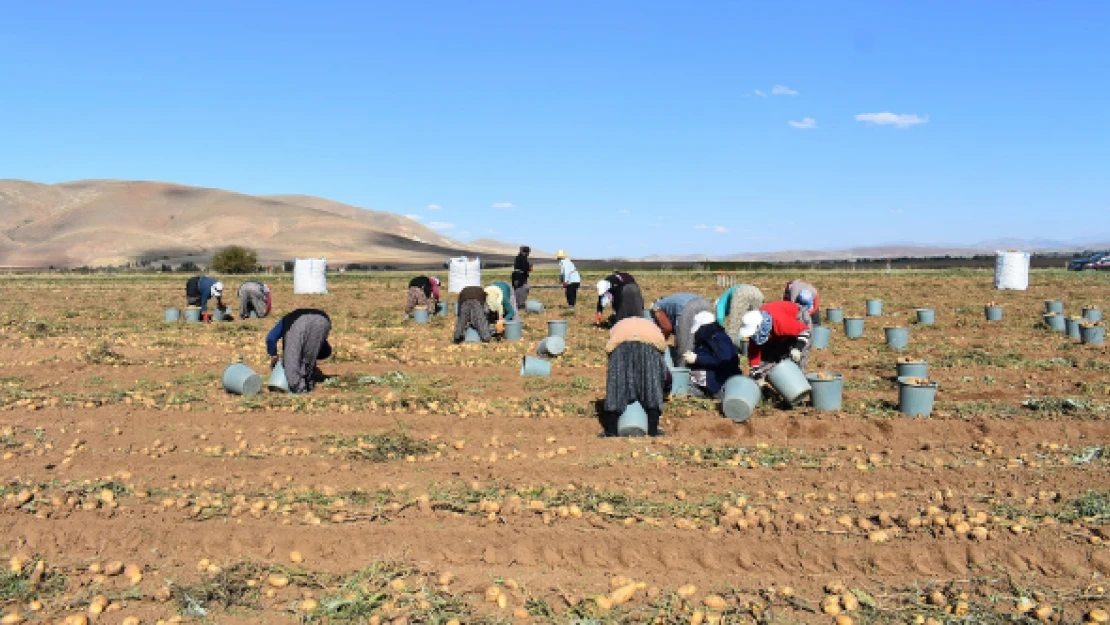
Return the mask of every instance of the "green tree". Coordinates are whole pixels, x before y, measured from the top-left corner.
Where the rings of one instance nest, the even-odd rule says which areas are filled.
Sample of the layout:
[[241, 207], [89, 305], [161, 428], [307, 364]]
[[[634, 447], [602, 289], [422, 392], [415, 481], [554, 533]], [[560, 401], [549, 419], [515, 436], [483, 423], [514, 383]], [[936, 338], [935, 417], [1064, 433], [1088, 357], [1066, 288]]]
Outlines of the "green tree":
[[233, 274], [240, 274], [253, 272], [257, 270], [258, 261], [256, 251], [240, 246], [230, 246], [220, 250], [214, 256], [210, 267], [218, 273]]

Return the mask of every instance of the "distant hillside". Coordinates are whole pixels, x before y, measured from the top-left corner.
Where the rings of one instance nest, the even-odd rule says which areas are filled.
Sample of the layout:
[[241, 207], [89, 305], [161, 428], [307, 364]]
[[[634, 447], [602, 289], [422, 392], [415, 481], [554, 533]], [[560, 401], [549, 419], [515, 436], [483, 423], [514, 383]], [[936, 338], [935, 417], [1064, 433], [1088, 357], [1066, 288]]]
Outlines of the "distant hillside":
[[20, 267], [121, 265], [139, 259], [207, 258], [219, 248], [236, 243], [257, 249], [262, 263], [276, 263], [296, 257], [321, 256], [336, 264], [351, 262], [402, 263], [439, 263], [447, 256], [485, 251], [442, 235], [410, 219], [390, 213], [363, 209], [311, 196], [282, 196], [260, 197], [213, 189], [192, 187], [170, 183], [93, 180], [50, 185], [14, 180], [0, 180], [0, 266]]

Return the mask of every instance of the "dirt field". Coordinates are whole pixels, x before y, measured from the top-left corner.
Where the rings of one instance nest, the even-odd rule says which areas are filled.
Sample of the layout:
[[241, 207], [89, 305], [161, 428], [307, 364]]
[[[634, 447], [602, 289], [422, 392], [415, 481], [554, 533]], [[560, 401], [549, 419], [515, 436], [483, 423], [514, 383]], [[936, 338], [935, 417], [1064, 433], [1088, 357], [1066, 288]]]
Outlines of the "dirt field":
[[[29, 622], [153, 623], [162, 621], [359, 623], [592, 622], [729, 623], [1078, 623], [1105, 617], [1110, 534], [1110, 364], [1105, 347], [1084, 345], [1040, 325], [1046, 297], [1063, 299], [1070, 315], [1086, 304], [1110, 308], [1106, 275], [1034, 272], [1027, 292], [994, 292], [989, 271], [959, 272], [813, 274], [822, 302], [862, 315], [866, 297], [882, 297], [885, 316], [868, 319], [864, 339], [848, 340], [836, 325], [829, 350], [814, 352], [809, 369], [841, 372], [845, 379], [844, 411], [785, 410], [765, 402], [751, 422], [734, 426], [712, 402], [677, 399], [664, 412], [665, 439], [598, 439], [594, 403], [603, 396], [605, 331], [592, 327], [593, 299], [573, 314], [562, 308], [560, 290], [532, 289], [548, 311], [528, 318], [521, 343], [451, 346], [452, 317], [419, 327], [401, 319], [407, 277], [331, 277], [328, 296], [294, 297], [288, 278], [274, 279], [276, 315], [304, 305], [330, 312], [336, 355], [322, 367], [334, 377], [309, 396], [233, 396], [221, 389], [220, 373], [239, 356], [257, 371], [268, 371], [263, 338], [274, 319], [201, 326], [162, 322], [163, 306], [183, 306], [184, 277], [0, 277], [0, 496], [1, 614], [19, 614]], [[896, 413], [895, 353], [884, 346], [883, 325], [910, 325], [909, 355], [925, 357], [940, 388], [932, 418], [909, 419]], [[520, 360], [545, 335], [547, 318], [570, 318], [569, 347], [549, 378], [520, 378]], [[720, 294], [714, 275], [642, 274], [647, 300], [678, 291]], [[776, 299], [789, 275], [768, 273], [742, 276]], [[935, 327], [910, 323], [920, 306], [936, 308]], [[1003, 304], [1003, 322], [985, 322], [983, 304]]]

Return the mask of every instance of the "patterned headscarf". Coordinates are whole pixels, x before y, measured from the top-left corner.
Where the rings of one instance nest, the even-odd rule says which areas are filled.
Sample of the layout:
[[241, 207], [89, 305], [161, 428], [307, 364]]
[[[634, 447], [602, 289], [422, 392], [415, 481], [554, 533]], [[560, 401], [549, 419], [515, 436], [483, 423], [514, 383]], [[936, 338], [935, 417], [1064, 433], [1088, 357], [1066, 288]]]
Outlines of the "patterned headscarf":
[[759, 311], [762, 317], [762, 321], [752, 339], [757, 345], [763, 345], [769, 340], [772, 328], [772, 318], [769, 312], [763, 311]]

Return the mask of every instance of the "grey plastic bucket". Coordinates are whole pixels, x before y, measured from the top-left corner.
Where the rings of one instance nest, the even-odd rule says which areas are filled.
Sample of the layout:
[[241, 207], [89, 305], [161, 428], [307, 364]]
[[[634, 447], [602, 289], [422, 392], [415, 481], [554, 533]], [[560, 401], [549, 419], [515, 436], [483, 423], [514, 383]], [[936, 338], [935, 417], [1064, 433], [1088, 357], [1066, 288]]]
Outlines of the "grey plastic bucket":
[[436, 307], [436, 315], [441, 316], [448, 316], [448, 306], [447, 302], [437, 302]]
[[1105, 326], [1097, 322], [1091, 322], [1080, 325], [1080, 340], [1082, 344], [1101, 345], [1104, 343], [1105, 335]]
[[1051, 330], [1058, 332], [1064, 332], [1066, 329], [1066, 323], [1063, 315], [1059, 313], [1046, 313], [1043, 317], [1046, 327]]
[[181, 318], [181, 311], [176, 308], [166, 308], [164, 312], [164, 320], [167, 322], [178, 322]]
[[900, 379], [899, 384], [899, 411], [908, 416], [930, 416], [938, 385], [934, 382], [924, 385], [911, 385]]
[[1065, 317], [1065, 323], [1066, 333], [1069, 338], [1080, 339], [1080, 325], [1083, 321], [1082, 317]]
[[1064, 305], [1062, 300], [1045, 300], [1045, 309], [1046, 313], [1053, 313], [1062, 314], [1064, 311]]
[[629, 404], [618, 419], [617, 430], [619, 436], [626, 437], [639, 437], [646, 436], [648, 432], [648, 420], [647, 413], [637, 401]]
[[831, 323], [841, 323], [844, 318], [843, 313], [843, 309], [839, 307], [833, 308], [826, 308], [826, 320]]
[[186, 322], [195, 323], [200, 321], [201, 317], [201, 311], [199, 307], [188, 307], [183, 311], [183, 315]]
[[266, 386], [273, 391], [283, 391], [289, 394], [290, 390], [284, 369], [282, 361], [279, 359], [271, 373], [267, 381]]
[[935, 322], [935, 312], [933, 308], [918, 308], [916, 311], [917, 322], [922, 325], [933, 325]]
[[260, 317], [257, 311], [256, 311], [252, 309], [249, 313], [249, 318], [253, 318], [252, 319]]
[[534, 299], [530, 299], [525, 302], [525, 310], [530, 313], [537, 314], [544, 312], [544, 307], [543, 303]]
[[428, 310], [424, 308], [415, 308], [412, 313], [414, 322], [420, 324], [427, 324], [430, 318], [430, 314]]
[[671, 348], [667, 347], [664, 351], [664, 358], [666, 365], [669, 369], [674, 369], [674, 363], [673, 358], [671, 354]]
[[1003, 310], [1001, 306], [985, 306], [984, 311], [985, 317], [987, 321], [1001, 321], [1003, 317]]
[[672, 383], [671, 396], [685, 396], [690, 394], [690, 369], [685, 367], [674, 367], [671, 369], [672, 379]]
[[905, 362], [900, 361], [896, 363], [896, 377], [928, 378], [928, 362], [925, 360]]
[[813, 349], [826, 349], [829, 344], [831, 336], [831, 329], [826, 326], [814, 326], [811, 335], [811, 345]]
[[212, 316], [212, 321], [225, 321], [230, 317], [227, 307], [221, 308], [217, 307], [213, 309]]
[[909, 329], [905, 327], [885, 327], [884, 332], [887, 346], [895, 350], [903, 350], [908, 346], [909, 338]]
[[863, 336], [864, 332], [864, 317], [846, 317], [843, 321], [846, 338], [858, 338]]
[[813, 373], [805, 375], [812, 389], [811, 395], [812, 405], [816, 410], [827, 411], [833, 411], [840, 410], [842, 406], [842, 399], [843, 379], [840, 373]]
[[866, 302], [866, 312], [867, 316], [882, 316], [882, 307], [883, 303], [881, 299], [868, 299]]
[[537, 351], [540, 355], [549, 356], [558, 356], [564, 353], [566, 348], [565, 341], [562, 337], [553, 336], [549, 336], [540, 341], [537, 347]]
[[[469, 326], [464, 333], [464, 342], [471, 343], [481, 343], [481, 336], [479, 332], [475, 329]], [[512, 322], [506, 322], [506, 328], [508, 328], [508, 323]]]
[[550, 375], [552, 364], [548, 361], [541, 358], [525, 355], [522, 361], [522, 366], [520, 372], [520, 376], [540, 376], [545, 377]]
[[548, 320], [547, 323], [549, 336], [557, 336], [565, 339], [567, 335], [568, 323], [566, 320]]
[[507, 321], [504, 324], [504, 339], [510, 341], [517, 341], [522, 339], [523, 326], [521, 321], [517, 320]]
[[767, 379], [771, 386], [790, 404], [796, 405], [809, 396], [812, 389], [801, 369], [793, 361], [785, 360], [776, 364], [767, 375]]
[[1085, 320], [1094, 322], [1101, 321], [1103, 317], [1101, 309], [1094, 307], [1084, 307], [1082, 311], [1083, 317]]
[[240, 395], [254, 395], [260, 393], [262, 389], [262, 381], [260, 376], [249, 367], [241, 363], [233, 363], [226, 368], [222, 376], [222, 383], [224, 388], [229, 392]]
[[722, 410], [725, 416], [734, 422], [739, 423], [747, 421], [759, 405], [762, 395], [762, 390], [758, 384], [749, 377], [741, 375], [734, 375], [727, 380], [722, 390]]

